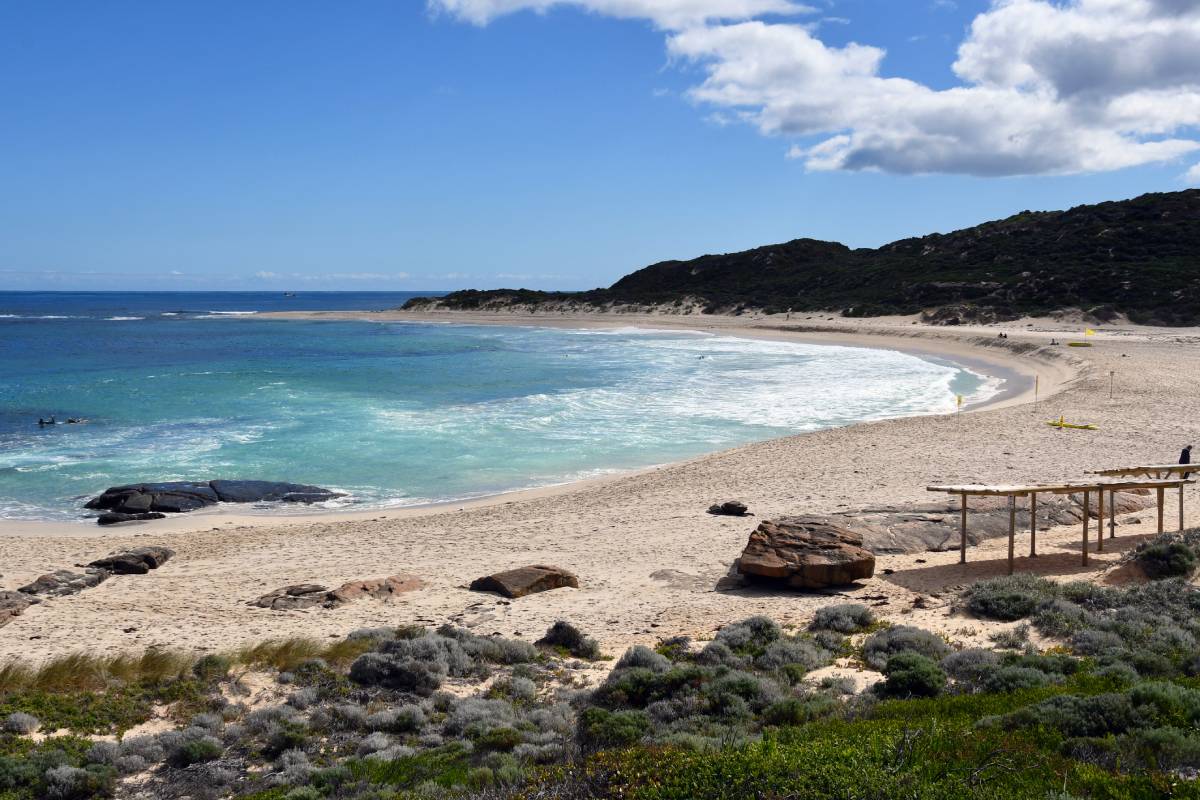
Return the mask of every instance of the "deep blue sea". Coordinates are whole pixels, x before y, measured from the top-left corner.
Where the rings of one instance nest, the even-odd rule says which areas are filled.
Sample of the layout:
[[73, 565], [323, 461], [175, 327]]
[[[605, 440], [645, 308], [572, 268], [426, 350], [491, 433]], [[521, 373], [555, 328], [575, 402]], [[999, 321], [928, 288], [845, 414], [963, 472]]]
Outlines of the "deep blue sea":
[[[0, 518], [79, 519], [81, 500], [111, 485], [148, 480], [248, 478], [305, 482], [349, 492], [331, 507], [385, 507], [473, 497], [657, 464], [781, 435], [894, 416], [953, 411], [956, 393], [971, 396], [996, 390], [989, 381], [957, 366], [894, 352], [641, 329], [585, 330], [445, 324], [255, 320], [256, 311], [385, 308], [400, 306], [412, 293], [95, 293], [0, 293]], [[53, 415], [60, 424], [39, 428], [37, 419]]]

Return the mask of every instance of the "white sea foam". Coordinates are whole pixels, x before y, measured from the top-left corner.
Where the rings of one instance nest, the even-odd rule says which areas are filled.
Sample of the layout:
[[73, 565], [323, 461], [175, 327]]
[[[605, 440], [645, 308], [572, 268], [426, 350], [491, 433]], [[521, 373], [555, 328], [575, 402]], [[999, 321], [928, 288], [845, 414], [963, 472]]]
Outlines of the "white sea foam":
[[114, 316], [106, 318], [106, 321], [139, 321], [144, 319], [144, 317], [134, 316]]

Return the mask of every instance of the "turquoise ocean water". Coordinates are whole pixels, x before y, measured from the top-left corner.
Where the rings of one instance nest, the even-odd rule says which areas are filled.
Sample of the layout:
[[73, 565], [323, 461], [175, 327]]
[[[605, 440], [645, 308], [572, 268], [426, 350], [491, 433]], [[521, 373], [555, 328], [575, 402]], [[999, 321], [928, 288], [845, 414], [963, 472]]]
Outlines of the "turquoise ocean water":
[[[287, 299], [278, 293], [0, 293], [0, 518], [79, 520], [81, 499], [115, 484], [147, 480], [254, 478], [312, 483], [349, 492], [331, 507], [387, 507], [473, 497], [663, 463], [762, 439], [886, 417], [953, 411], [955, 394], [980, 396], [996, 390], [992, 383], [960, 367], [894, 352], [637, 329], [583, 330], [445, 324], [275, 321], [254, 319], [254, 312], [284, 309], [377, 309], [398, 306], [410, 295], [402, 293], [303, 293]], [[87, 418], [87, 424], [38, 427], [37, 419], [49, 415]]]

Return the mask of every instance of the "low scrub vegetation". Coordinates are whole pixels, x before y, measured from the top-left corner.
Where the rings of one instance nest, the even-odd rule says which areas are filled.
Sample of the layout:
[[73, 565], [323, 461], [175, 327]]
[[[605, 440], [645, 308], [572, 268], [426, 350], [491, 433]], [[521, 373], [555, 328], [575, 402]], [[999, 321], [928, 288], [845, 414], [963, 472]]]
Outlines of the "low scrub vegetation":
[[[624, 651], [604, 675], [596, 641], [564, 620], [554, 624], [536, 645], [448, 626], [366, 629], [331, 644], [291, 639], [197, 660], [159, 651], [122, 661], [76, 657], [35, 669], [9, 664], [0, 687], [0, 799], [132, 797], [121, 784], [136, 776], [138, 797], [379, 800], [398, 798], [697, 800], [752, 797], [939, 798], [1200, 798], [1200, 686], [1195, 679], [1197, 591], [1176, 579], [1125, 590], [1002, 578], [969, 588], [963, 602], [976, 614], [1021, 621], [1062, 644], [1039, 652], [1023, 634], [1007, 650], [963, 649], [920, 627], [881, 624], [867, 608], [846, 603], [821, 609], [806, 630], [790, 631], [762, 616], [724, 626], [706, 643], [678, 637]], [[236, 686], [246, 669], [275, 676], [274, 701], [247, 705]], [[176, 725], [147, 736], [125, 732], [165, 705]], [[869, 691], [837, 672], [857, 663], [883, 674]], [[69, 679], [64, 662], [81, 670]]]

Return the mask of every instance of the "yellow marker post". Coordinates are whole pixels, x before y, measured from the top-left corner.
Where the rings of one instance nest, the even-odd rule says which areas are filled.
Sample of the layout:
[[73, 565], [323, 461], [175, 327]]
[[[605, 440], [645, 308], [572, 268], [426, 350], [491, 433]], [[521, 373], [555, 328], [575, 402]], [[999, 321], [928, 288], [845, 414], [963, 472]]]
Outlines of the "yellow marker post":
[[961, 394], [957, 395], [956, 394], [957, 411], [960, 412], [963, 405], [963, 396]]

